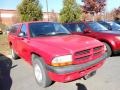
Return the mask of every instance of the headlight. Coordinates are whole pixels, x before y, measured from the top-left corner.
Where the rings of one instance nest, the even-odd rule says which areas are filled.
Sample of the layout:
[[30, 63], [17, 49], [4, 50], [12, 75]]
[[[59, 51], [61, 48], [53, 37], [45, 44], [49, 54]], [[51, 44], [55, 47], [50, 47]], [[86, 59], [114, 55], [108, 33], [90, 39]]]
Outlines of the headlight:
[[53, 59], [51, 64], [53, 65], [51, 66], [65, 66], [73, 64], [72, 63], [72, 55], [64, 55], [66, 56], [62, 56], [56, 57]]

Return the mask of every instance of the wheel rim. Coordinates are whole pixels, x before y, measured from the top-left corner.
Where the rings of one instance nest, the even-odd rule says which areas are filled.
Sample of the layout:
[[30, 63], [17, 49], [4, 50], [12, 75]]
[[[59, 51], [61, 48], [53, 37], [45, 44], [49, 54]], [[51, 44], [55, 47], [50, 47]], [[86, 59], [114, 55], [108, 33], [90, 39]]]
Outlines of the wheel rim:
[[38, 82], [41, 82], [42, 80], [42, 72], [38, 64], [36, 64], [34, 68], [35, 76]]

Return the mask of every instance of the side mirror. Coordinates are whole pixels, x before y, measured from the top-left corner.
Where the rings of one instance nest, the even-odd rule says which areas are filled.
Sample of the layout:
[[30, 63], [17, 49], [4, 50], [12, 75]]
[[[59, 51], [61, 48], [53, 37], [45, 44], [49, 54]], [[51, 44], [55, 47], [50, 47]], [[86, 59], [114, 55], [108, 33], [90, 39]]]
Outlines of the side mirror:
[[23, 32], [21, 32], [17, 35], [20, 37], [25, 37], [25, 33]]
[[89, 33], [92, 32], [88, 29], [85, 29], [84, 32], [85, 33]]
[[108, 29], [111, 30], [113, 29], [109, 26]]

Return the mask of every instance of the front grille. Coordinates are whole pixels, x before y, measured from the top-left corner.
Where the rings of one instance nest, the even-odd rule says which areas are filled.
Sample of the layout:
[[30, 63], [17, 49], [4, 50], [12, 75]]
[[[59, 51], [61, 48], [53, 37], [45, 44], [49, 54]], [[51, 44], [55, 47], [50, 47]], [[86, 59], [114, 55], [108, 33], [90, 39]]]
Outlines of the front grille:
[[85, 61], [89, 61], [93, 59], [99, 58], [102, 54], [104, 49], [104, 46], [96, 46], [98, 47], [91, 48], [89, 49], [76, 52], [75, 52], [74, 56], [74, 60], [77, 61], [83, 61], [81, 62]]

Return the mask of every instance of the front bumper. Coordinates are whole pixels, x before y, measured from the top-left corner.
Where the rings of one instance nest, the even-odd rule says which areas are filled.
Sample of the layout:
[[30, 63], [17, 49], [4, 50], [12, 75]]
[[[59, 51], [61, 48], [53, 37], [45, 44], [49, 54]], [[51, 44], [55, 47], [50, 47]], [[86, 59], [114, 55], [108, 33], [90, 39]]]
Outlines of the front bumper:
[[46, 65], [48, 71], [58, 74], [65, 74], [77, 71], [81, 71], [85, 69], [95, 65], [104, 60], [107, 58], [107, 54], [105, 53], [104, 55], [99, 58], [95, 60], [93, 60], [89, 62], [82, 64], [77, 65], [73, 65], [61, 67], [57, 67]]

